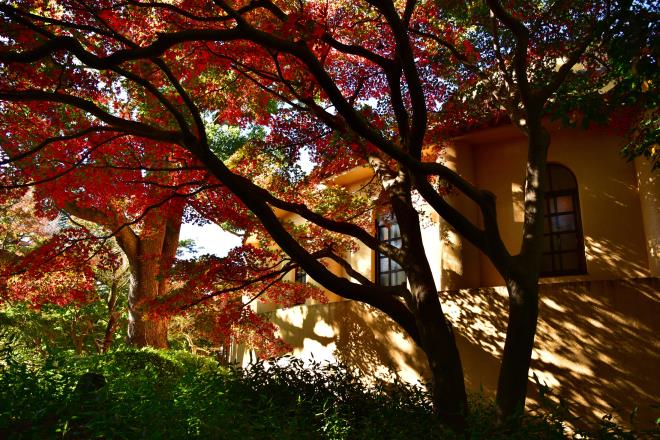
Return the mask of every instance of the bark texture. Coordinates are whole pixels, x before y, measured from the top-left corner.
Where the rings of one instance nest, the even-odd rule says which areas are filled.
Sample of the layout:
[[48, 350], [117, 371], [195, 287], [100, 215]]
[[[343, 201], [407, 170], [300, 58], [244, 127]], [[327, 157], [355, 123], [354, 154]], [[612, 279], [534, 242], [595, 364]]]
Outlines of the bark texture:
[[129, 258], [131, 282], [129, 287], [128, 308], [128, 344], [138, 347], [149, 347], [168, 348], [167, 337], [168, 320], [162, 317], [156, 317], [148, 314], [150, 303], [168, 293], [170, 286], [168, 279], [168, 272], [173, 262], [178, 244], [181, 216], [176, 219], [166, 219], [156, 218], [150, 228], [141, 236], [136, 236], [136, 246], [123, 248]]
[[166, 348], [168, 319], [149, 315], [149, 306], [152, 301], [168, 293], [170, 286], [168, 273], [175, 259], [182, 219], [183, 207], [163, 209], [153, 208], [144, 213], [141, 228], [132, 228], [126, 219], [110, 218], [102, 212], [89, 208], [81, 208], [72, 203], [67, 206], [67, 210], [77, 217], [108, 227], [112, 230], [119, 246], [129, 262], [130, 280], [128, 299], [128, 342], [131, 346]]

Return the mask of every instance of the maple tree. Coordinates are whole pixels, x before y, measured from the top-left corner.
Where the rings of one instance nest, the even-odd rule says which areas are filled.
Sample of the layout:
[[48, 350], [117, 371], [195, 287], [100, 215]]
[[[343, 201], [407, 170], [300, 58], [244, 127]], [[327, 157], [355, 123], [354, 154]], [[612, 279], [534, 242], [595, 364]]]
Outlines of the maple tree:
[[[276, 329], [244, 305], [240, 297], [266, 282], [273, 288], [267, 298], [274, 299], [273, 292], [279, 292], [278, 303], [289, 304], [311, 295], [319, 297], [318, 290], [270, 280], [290, 270], [290, 266], [273, 272], [274, 253], [260, 253], [257, 257], [251, 244], [238, 249], [225, 259], [207, 257], [191, 262], [174, 263], [185, 206], [194, 207], [208, 218], [220, 223], [231, 217], [232, 227], [248, 229], [250, 223], [227, 198], [198, 166], [188, 165], [185, 158], [177, 158], [157, 144], [141, 143], [127, 155], [122, 153], [125, 144], [113, 144], [116, 136], [101, 139], [84, 139], [94, 147], [85, 153], [85, 164], [71, 166], [80, 146], [74, 142], [58, 143], [57, 139], [49, 140], [40, 150], [55, 166], [46, 167], [36, 156], [13, 162], [16, 166], [10, 187], [22, 192], [25, 187], [35, 187], [31, 194], [38, 202], [34, 213], [41, 219], [56, 219], [64, 213], [73, 224], [59, 231], [46, 242], [5, 268], [3, 277], [12, 280], [8, 296], [30, 302], [35, 308], [47, 303], [63, 305], [73, 302], [83, 303], [94, 290], [94, 268], [99, 266], [99, 256], [107, 253], [108, 239], [113, 236], [126, 257], [131, 275], [128, 296], [128, 343], [137, 346], [167, 347], [169, 317], [185, 308], [205, 335], [212, 335], [209, 339], [222, 346], [233, 335], [235, 340], [260, 349], [264, 357], [284, 353], [288, 346], [274, 335]], [[242, 146], [242, 138], [226, 136], [218, 141], [226, 154]], [[251, 263], [252, 271], [243, 271], [241, 276], [236, 275], [234, 259]], [[207, 298], [234, 291], [234, 296], [225, 295], [222, 302], [208, 302], [197, 306], [200, 297]], [[226, 203], [227, 210], [210, 209], [220, 198]], [[259, 279], [247, 283], [246, 278], [249, 272], [259, 272]], [[80, 221], [103, 227], [107, 233], [99, 230], [93, 231]], [[117, 300], [116, 295], [109, 298], [108, 308]], [[192, 280], [188, 279], [191, 273], [200, 273]], [[195, 214], [185, 215], [191, 221]], [[115, 323], [108, 322], [109, 330]]]
[[[416, 194], [494, 263], [509, 291], [508, 327], [496, 401], [502, 419], [522, 411], [536, 326], [547, 150], [551, 140], [542, 118], [556, 110], [565, 114], [578, 108], [575, 97], [608, 98], [598, 91], [617, 75], [608, 69], [608, 44], [625, 33], [619, 25], [644, 5], [625, 1], [525, 2], [481, 2], [368, 0], [364, 2], [183, 0], [168, 2], [126, 0], [76, 1], [19, 1], [0, 5], [2, 24], [0, 59], [3, 151], [8, 156], [0, 184], [10, 189], [15, 181], [59, 185], [51, 194], [67, 194], [67, 176], [88, 175], [92, 156], [104, 156], [106, 172], [112, 163], [135, 160], [131, 185], [117, 184], [118, 175], [110, 171], [95, 190], [92, 178], [69, 192], [74, 201], [111, 192], [118, 202], [109, 209], [107, 196], [93, 206], [107, 219], [130, 211], [129, 218], [114, 222], [111, 230], [126, 247], [131, 239], [121, 238], [135, 218], [166, 235], [168, 221], [179, 222], [183, 201], [195, 204], [200, 214], [256, 236], [262, 247], [245, 245], [227, 261], [208, 260], [210, 266], [198, 273], [194, 300], [183, 291], [168, 297], [164, 305], [183, 307], [244, 288], [232, 273], [253, 282], [258, 297], [281, 275], [298, 265], [329, 291], [374, 306], [394, 319], [426, 353], [433, 380], [434, 402], [439, 415], [454, 427], [463, 427], [468, 408], [461, 363], [450, 323], [445, 318], [423, 249], [419, 214], [412, 203]], [[474, 185], [437, 161], [442, 139], [456, 127], [476, 126], [494, 117], [508, 117], [529, 139], [524, 198], [525, 214], [521, 249], [513, 254], [500, 239], [493, 193]], [[370, 201], [318, 183], [337, 173], [357, 166], [372, 167], [378, 184], [378, 200], [396, 216], [403, 237], [399, 248], [374, 238]], [[358, 243], [390, 257], [406, 270], [408, 286], [380, 287], [352, 267], [342, 256]], [[231, 164], [215, 150], [209, 127], [213, 121], [248, 128], [267, 126], [266, 138], [246, 146], [246, 153]], [[472, 223], [446, 200], [447, 184], [478, 205], [484, 227]], [[135, 196], [135, 179], [142, 188], [155, 172], [156, 196]], [[316, 166], [308, 177], [296, 169], [302, 151], [308, 152]], [[282, 211], [301, 216], [308, 224], [301, 228], [279, 218]], [[336, 261], [352, 279], [334, 275], [323, 262]], [[145, 252], [150, 255], [165, 248], [161, 238]], [[164, 282], [153, 269], [146, 283]], [[36, 164], [33, 174], [25, 174], [27, 160]], [[177, 175], [176, 166], [193, 167]], [[267, 244], [271, 239], [285, 254]], [[559, 108], [570, 101], [575, 108]], [[173, 254], [163, 252], [163, 262]]]

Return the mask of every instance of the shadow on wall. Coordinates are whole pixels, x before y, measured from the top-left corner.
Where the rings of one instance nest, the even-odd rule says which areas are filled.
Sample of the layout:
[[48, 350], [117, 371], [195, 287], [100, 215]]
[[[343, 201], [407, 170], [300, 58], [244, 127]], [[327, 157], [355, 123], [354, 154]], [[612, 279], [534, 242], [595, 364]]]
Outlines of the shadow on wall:
[[594, 267], [590, 272], [596, 272], [596, 276], [605, 274], [605, 275], [630, 278], [643, 277], [648, 275], [648, 270], [646, 266], [647, 257], [639, 250], [631, 246], [627, 246], [625, 243], [621, 244], [602, 237], [596, 238], [589, 236], [585, 236], [585, 250], [588, 267]]
[[[643, 428], [657, 416], [651, 406], [660, 401], [660, 278], [641, 278], [626, 280], [597, 281], [545, 284], [540, 286], [540, 316], [530, 376], [534, 374], [556, 394], [567, 402], [572, 413], [581, 417], [586, 424], [593, 425], [605, 414], [612, 413], [622, 423], [627, 423], [632, 409], [639, 407], [637, 419]], [[415, 382], [427, 374], [425, 356], [388, 317], [365, 305], [351, 301], [293, 307], [272, 312], [270, 319], [280, 327], [280, 334], [293, 348], [296, 356], [332, 361], [336, 359], [358, 368], [368, 376], [383, 377], [393, 368], [404, 381]], [[486, 394], [494, 394], [499, 370], [499, 356], [503, 348], [507, 313], [506, 290], [502, 287], [466, 289], [441, 293], [443, 308], [453, 323], [462, 357], [468, 387], [473, 390], [483, 389]], [[538, 387], [530, 377], [529, 387], [530, 405], [538, 404]]]
[[[633, 409], [638, 406], [637, 420], [643, 425], [650, 423], [657, 414], [650, 406], [660, 402], [660, 319], [660, 279], [656, 278], [546, 284], [540, 286], [540, 314], [530, 375], [534, 374], [556, 394], [567, 402], [572, 413], [583, 418], [587, 424], [593, 424], [605, 414], [612, 413], [623, 423], [627, 422]], [[442, 293], [443, 304], [461, 338], [459, 342], [469, 388], [482, 386], [487, 393], [494, 393], [499, 365], [497, 358], [503, 347], [506, 325], [506, 289], [497, 288], [471, 289]], [[530, 378], [529, 387], [530, 405], [537, 404], [537, 387]]]
[[366, 305], [352, 301], [342, 301], [326, 304], [319, 304], [279, 310], [272, 315], [271, 321], [279, 326], [281, 337], [292, 346], [294, 355], [305, 357], [313, 357], [317, 360], [337, 360], [358, 369], [368, 377], [384, 377], [394, 370], [401, 378], [410, 382], [416, 382], [421, 379], [426, 363], [425, 355], [412, 342], [401, 328], [385, 315]]

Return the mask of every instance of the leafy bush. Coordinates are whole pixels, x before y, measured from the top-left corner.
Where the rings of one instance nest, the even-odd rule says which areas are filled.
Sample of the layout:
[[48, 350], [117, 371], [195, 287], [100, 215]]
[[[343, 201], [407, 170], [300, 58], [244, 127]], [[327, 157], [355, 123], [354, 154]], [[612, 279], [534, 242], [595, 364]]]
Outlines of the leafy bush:
[[[181, 351], [134, 350], [122, 349], [104, 355], [76, 356], [63, 352], [53, 354], [40, 363], [30, 363], [16, 354], [9, 342], [0, 347], [0, 438], [109, 438], [128, 439], [139, 438], [294, 439], [449, 439], [457, 437], [446, 431], [432, 415], [429, 396], [423, 388], [406, 384], [395, 379], [366, 386], [364, 376], [342, 365], [306, 364], [296, 358], [287, 358], [275, 363], [258, 363], [245, 370], [223, 367], [213, 360]], [[520, 429], [512, 432], [495, 425], [493, 403], [481, 396], [472, 396], [471, 430], [470, 439], [567, 439], [561, 420], [542, 414], [526, 417]], [[616, 425], [609, 425], [607, 429], [595, 433], [594, 438], [623, 439], [629, 434]]]
[[[47, 304], [38, 309], [25, 302], [15, 302], [11, 304], [0, 304], [0, 344], [7, 340], [12, 340], [14, 349], [25, 353], [27, 357], [46, 357], [55, 352], [64, 351], [74, 352], [80, 354], [97, 353], [101, 351], [101, 345], [105, 335], [108, 318], [107, 304], [100, 295], [98, 300], [83, 304], [73, 304], [62, 306]], [[120, 347], [125, 339], [126, 317], [125, 312], [119, 316], [119, 321], [113, 336], [113, 346]]]

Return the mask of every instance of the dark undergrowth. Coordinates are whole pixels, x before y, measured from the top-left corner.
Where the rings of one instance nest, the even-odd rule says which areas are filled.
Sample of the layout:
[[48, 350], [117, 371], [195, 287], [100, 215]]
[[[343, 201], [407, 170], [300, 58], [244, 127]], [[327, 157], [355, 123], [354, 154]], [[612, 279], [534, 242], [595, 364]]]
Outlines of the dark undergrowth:
[[[444, 439], [457, 438], [441, 426], [431, 413], [429, 397], [423, 389], [396, 382], [364, 387], [361, 376], [341, 366], [305, 365], [291, 358], [286, 367], [257, 364], [246, 370], [223, 368], [212, 360], [180, 351], [120, 350], [104, 355], [76, 356], [63, 352], [40, 358], [18, 357], [9, 344], [0, 349], [0, 438], [17, 439], [86, 439], [90, 438], [135, 439], [182, 439], [191, 438], [224, 439]], [[476, 396], [472, 398], [469, 439], [570, 439], [560, 418], [545, 414], [526, 416], [521, 428], [513, 432], [496, 427], [492, 405], [488, 400]], [[588, 436], [602, 439], [637, 438], [634, 434], [611, 423], [605, 423]]]

